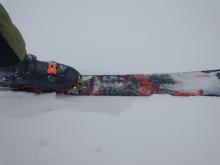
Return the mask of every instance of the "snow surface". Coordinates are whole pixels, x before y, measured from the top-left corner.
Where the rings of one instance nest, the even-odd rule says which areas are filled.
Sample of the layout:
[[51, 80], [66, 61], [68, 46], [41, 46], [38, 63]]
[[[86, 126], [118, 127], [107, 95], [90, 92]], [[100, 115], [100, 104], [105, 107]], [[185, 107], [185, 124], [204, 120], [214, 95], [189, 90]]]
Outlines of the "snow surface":
[[172, 79], [176, 82], [179, 82], [176, 84], [168, 84], [162, 85], [162, 88], [165, 89], [184, 92], [195, 92], [195, 93], [202, 89], [206, 95], [211, 95], [215, 94], [216, 95], [220, 95], [220, 83], [219, 78], [215, 75], [218, 73], [214, 72], [210, 73], [207, 75], [206, 73], [198, 72], [187, 72], [185, 73], [179, 73], [171, 74]]
[[[162, 165], [220, 165], [220, 99], [213, 97], [174, 97], [166, 95], [156, 95], [149, 97], [88, 97], [58, 96], [54, 94], [37, 95], [26, 93], [0, 92], [0, 165], [119, 165]], [[24, 0], [14, 1], [2, 0], [1, 3], [6, 7], [14, 22], [20, 29], [27, 43], [28, 51], [37, 55], [40, 60], [55, 60], [75, 67], [83, 74], [96, 74], [159, 73], [212, 69], [219, 69], [220, 53], [220, 1], [216, 0], [130, 0], [84, 0], [80, 1], [70, 0]]]

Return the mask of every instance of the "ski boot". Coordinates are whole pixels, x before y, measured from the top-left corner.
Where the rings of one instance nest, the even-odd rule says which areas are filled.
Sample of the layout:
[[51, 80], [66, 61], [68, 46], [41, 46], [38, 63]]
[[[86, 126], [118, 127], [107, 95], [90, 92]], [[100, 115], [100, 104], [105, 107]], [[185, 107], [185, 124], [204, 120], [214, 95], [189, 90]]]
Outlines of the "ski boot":
[[23, 61], [13, 66], [9, 67], [4, 67], [0, 68], [0, 85], [7, 88], [18, 91], [24, 91], [38, 93], [53, 92], [69, 94], [77, 94], [79, 88], [80, 80], [80, 73], [73, 68], [59, 63], [53, 62], [48, 62], [40, 61], [33, 55], [27, 55]]

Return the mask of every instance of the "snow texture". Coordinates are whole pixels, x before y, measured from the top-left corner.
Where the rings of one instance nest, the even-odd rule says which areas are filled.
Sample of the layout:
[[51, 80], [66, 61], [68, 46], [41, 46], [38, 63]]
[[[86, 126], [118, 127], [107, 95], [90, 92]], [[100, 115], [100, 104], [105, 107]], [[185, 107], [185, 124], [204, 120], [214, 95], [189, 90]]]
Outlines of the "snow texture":
[[172, 74], [171, 76], [174, 81], [178, 83], [174, 84], [167, 84], [163, 85], [163, 88], [170, 90], [185, 92], [195, 92], [201, 90], [199, 89], [203, 89], [204, 93], [204, 94], [211, 95], [215, 94], [216, 95], [220, 95], [220, 82], [217, 76], [216, 77], [216, 73], [209, 73], [209, 75], [205, 73], [199, 72], [193, 72], [189, 73], [180, 73]]
[[[220, 165], [220, 110], [220, 99], [215, 97], [174, 97], [167, 95], [154, 95], [150, 97], [93, 97], [57, 96], [53, 93], [41, 95], [19, 92], [18, 93], [2, 91], [0, 95], [0, 161], [1, 165], [124, 165], [207, 165]], [[104, 0], [85, 0], [81, 1], [69, 0], [24, 0], [14, 1], [2, 0], [1, 3], [6, 7], [14, 22], [22, 32], [26, 41], [28, 51], [37, 55], [39, 59], [58, 61], [75, 67], [83, 74], [92, 74], [165, 73], [212, 69], [219, 69], [220, 53], [220, 1], [214, 0], [165, 0]]]

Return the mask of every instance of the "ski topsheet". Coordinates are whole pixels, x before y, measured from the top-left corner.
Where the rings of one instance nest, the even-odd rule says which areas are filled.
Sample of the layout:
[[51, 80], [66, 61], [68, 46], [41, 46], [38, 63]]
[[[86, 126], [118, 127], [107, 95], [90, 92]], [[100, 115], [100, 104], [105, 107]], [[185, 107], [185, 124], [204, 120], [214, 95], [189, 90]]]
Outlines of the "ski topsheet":
[[[79, 95], [84, 96], [88, 95], [99, 96], [148, 96], [154, 94], [168, 94], [176, 96], [220, 96], [220, 69], [218, 70], [199, 71], [191, 72], [174, 73], [166, 74], [148, 74], [144, 75], [142, 74], [120, 75], [81, 75], [81, 83], [78, 87], [68, 91], [59, 91], [56, 93], [62, 93], [72, 95]], [[5, 87], [0, 86], [0, 90], [8, 90], [25, 91], [38, 93], [47, 92], [52, 92], [50, 91], [44, 91], [33, 89], [28, 88], [16, 89], [12, 89]]]
[[82, 83], [79, 90], [79, 95], [109, 96], [148, 96], [154, 94], [168, 94], [176, 96], [220, 96], [220, 70], [211, 70], [207, 71], [187, 72], [182, 73], [160, 74], [153, 74], [143, 75], [139, 74], [129, 75], [102, 75], [82, 76]]

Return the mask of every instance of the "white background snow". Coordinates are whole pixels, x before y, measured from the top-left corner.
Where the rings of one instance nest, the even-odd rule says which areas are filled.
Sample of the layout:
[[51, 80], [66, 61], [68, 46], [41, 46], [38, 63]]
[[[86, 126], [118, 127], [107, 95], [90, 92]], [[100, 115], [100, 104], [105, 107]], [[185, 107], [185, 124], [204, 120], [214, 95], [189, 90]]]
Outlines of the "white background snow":
[[[189, 97], [183, 98], [164, 95], [156, 95], [149, 97], [89, 97], [57, 96], [53, 94], [38, 95], [23, 93], [0, 92], [0, 165], [115, 165], [198, 165], [220, 165], [220, 99], [209, 97]], [[6, 7], [14, 22], [21, 31], [26, 41], [28, 52], [35, 54], [42, 60], [55, 60], [75, 67], [83, 74], [103, 74], [108, 73], [112, 74], [174, 72], [220, 68], [220, 0], [214, 0], [81, 0], [1, 0], [2, 4]]]

